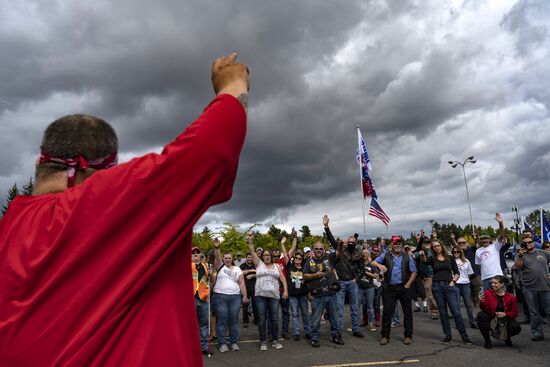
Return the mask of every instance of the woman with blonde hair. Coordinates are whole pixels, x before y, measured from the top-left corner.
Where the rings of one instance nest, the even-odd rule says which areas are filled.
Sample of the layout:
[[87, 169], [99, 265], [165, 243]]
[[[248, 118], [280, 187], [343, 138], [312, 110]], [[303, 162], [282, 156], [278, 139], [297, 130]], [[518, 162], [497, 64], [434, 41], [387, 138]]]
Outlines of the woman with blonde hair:
[[442, 342], [449, 343], [452, 341], [452, 334], [449, 320], [447, 312], [447, 307], [449, 307], [458, 330], [464, 344], [471, 345], [472, 343], [467, 334], [462, 316], [459, 309], [458, 298], [459, 291], [455, 285], [459, 278], [459, 271], [456, 262], [449, 256], [445, 247], [441, 241], [437, 239], [432, 239], [432, 250], [433, 256], [427, 257], [423, 250], [419, 252], [422, 260], [433, 267], [433, 271], [432, 292], [437, 304], [440, 315], [440, 319], [445, 337]]
[[472, 265], [467, 258], [466, 260], [463, 250], [458, 245], [454, 245], [451, 252], [459, 271], [459, 278], [457, 281], [456, 286], [459, 291], [459, 303], [461, 297], [463, 301], [467, 312], [470, 327], [476, 329], [478, 328], [476, 319], [473, 312], [473, 307], [471, 293], [470, 277], [475, 276]]

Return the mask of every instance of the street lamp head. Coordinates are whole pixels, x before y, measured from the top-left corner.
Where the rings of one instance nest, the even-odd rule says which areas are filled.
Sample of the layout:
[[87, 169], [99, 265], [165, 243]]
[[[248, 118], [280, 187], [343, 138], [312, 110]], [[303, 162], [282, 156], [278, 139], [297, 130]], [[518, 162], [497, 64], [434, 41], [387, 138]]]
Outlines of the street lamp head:
[[476, 160], [472, 160], [471, 163], [474, 164], [478, 161]]
[[466, 159], [468, 160], [473, 160], [474, 158], [474, 156], [471, 156]]
[[454, 163], [453, 165], [452, 163], [452, 168], [456, 168], [457, 164], [458, 163]]
[[448, 162], [451, 166], [454, 162], [452, 161], [448, 161]]

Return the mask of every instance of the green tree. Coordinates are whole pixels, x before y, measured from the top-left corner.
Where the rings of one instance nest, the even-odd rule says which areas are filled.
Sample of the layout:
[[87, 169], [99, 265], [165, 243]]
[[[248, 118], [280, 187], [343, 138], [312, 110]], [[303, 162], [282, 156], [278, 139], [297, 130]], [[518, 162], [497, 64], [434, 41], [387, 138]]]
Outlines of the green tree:
[[278, 241], [283, 237], [283, 231], [275, 226], [276, 225], [271, 225], [268, 231], [268, 233], [270, 236]]
[[204, 252], [202, 253], [207, 253], [209, 250], [213, 248], [213, 236], [212, 232], [209, 228], [205, 226], [201, 232], [194, 232], [192, 241], [193, 241], [193, 246], [196, 246], [200, 248]]
[[9, 189], [8, 194], [5, 205], [3, 205], [2, 212], [2, 216], [4, 216], [7, 211], [12, 200], [15, 199], [16, 196], [19, 195], [19, 190], [17, 186], [17, 183], [14, 183], [12, 187]]
[[33, 189], [34, 189], [34, 185], [32, 177], [31, 177], [27, 183], [23, 186], [21, 191], [21, 195], [32, 195]]
[[311, 232], [309, 227], [306, 225], [304, 225], [300, 230], [300, 231], [302, 234], [302, 241], [303, 241], [307, 238], [311, 236]]
[[223, 240], [221, 248], [222, 253], [229, 251], [235, 254], [238, 252], [244, 253], [248, 253], [248, 247], [246, 239], [246, 233], [254, 228], [257, 225], [254, 225], [247, 229], [243, 231], [239, 230], [239, 226], [235, 225], [231, 223], [224, 223], [224, 226], [219, 233]]

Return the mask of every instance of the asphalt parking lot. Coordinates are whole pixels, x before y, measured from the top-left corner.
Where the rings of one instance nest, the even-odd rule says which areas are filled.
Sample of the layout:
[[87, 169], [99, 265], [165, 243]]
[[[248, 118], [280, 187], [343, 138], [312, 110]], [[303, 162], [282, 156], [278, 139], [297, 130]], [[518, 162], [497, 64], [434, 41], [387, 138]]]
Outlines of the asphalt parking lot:
[[[204, 358], [204, 365], [208, 367], [225, 366], [256, 366], [263, 367], [276, 366], [290, 367], [294, 366], [327, 367], [386, 366], [402, 364], [413, 366], [487, 366], [496, 365], [500, 367], [511, 366], [550, 366], [550, 327], [545, 326], [546, 340], [538, 342], [530, 342], [529, 325], [522, 325], [522, 332], [512, 339], [514, 347], [505, 347], [503, 342], [494, 340], [493, 349], [487, 351], [483, 346], [483, 339], [478, 330], [468, 329], [469, 335], [475, 345], [467, 346], [462, 343], [457, 331], [453, 328], [453, 336], [457, 339], [448, 345], [441, 342], [443, 337], [440, 321], [431, 319], [428, 313], [414, 313], [414, 329], [413, 344], [409, 346], [403, 344], [403, 327], [393, 327], [389, 345], [383, 346], [379, 345], [380, 336], [379, 331], [373, 332], [363, 329], [364, 339], [354, 338], [348, 330], [343, 336], [346, 344], [342, 346], [331, 343], [328, 323], [322, 324], [320, 348], [312, 348], [304, 337], [300, 341], [282, 340], [284, 348], [276, 351], [268, 344], [268, 351], [259, 351], [258, 329], [254, 324], [247, 328], [239, 327], [240, 351], [234, 352], [220, 353], [214, 344], [215, 355]], [[346, 314], [345, 327], [350, 328], [351, 322]], [[450, 324], [454, 327], [452, 319]]]

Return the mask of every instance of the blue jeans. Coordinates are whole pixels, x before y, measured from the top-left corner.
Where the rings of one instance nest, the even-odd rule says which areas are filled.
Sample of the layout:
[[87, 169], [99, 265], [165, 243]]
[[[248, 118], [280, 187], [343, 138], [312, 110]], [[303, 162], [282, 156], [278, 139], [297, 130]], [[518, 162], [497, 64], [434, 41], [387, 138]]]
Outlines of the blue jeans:
[[363, 313], [366, 313], [368, 316], [368, 323], [374, 323], [375, 319], [374, 304], [375, 292], [375, 288], [365, 288], [365, 289], [358, 287], [358, 310], [363, 306]]
[[473, 310], [471, 294], [471, 287], [470, 283], [465, 284], [457, 284], [455, 285], [459, 291], [459, 301], [461, 297], [466, 308], [469, 323], [471, 327], [476, 327], [477, 323], [476, 319], [473, 313]]
[[338, 327], [337, 310], [337, 306], [336, 295], [327, 295], [323, 296], [318, 296], [313, 298], [312, 305], [311, 328], [311, 341], [319, 340], [321, 319], [326, 307], [328, 309], [328, 313], [330, 325], [331, 334], [333, 337], [339, 334]]
[[337, 298], [337, 308], [338, 332], [342, 334], [343, 326], [344, 304], [345, 296], [346, 292], [349, 297], [350, 313], [352, 324], [352, 331], [356, 332], [360, 331], [360, 326], [358, 308], [357, 293], [358, 287], [356, 282], [351, 280], [345, 281], [340, 280], [340, 291], [336, 294]]
[[437, 282], [435, 280], [432, 284], [432, 292], [438, 307], [440, 315], [440, 319], [443, 329], [443, 331], [446, 337], [452, 338], [451, 328], [450, 323], [448, 318], [447, 305], [450, 309], [457, 328], [462, 338], [468, 337], [460, 310], [459, 305], [459, 291], [457, 287], [452, 287], [445, 282]]
[[302, 317], [303, 328], [306, 335], [310, 333], [310, 320], [308, 310], [308, 305], [307, 296], [302, 296], [298, 297], [290, 297], [290, 307], [293, 323], [293, 335], [300, 335], [300, 324], [299, 320], [298, 313], [300, 313]]
[[229, 324], [229, 336], [231, 344], [238, 342], [238, 319], [241, 302], [241, 295], [229, 295], [218, 293], [214, 293], [214, 297], [217, 317], [217, 324], [218, 346], [220, 347], [226, 344], [226, 325]]
[[282, 294], [281, 293], [280, 300], [281, 309], [282, 317], [282, 332], [283, 336], [285, 336], [289, 335], [290, 312], [290, 302], [289, 298], [286, 299], [282, 298]]
[[[259, 326], [260, 342], [263, 343], [267, 341], [267, 330], [269, 330], [270, 336], [273, 341], [278, 340], [278, 315], [279, 299], [272, 298], [260, 296], [255, 296], [256, 305], [259, 316]], [[268, 314], [269, 316], [269, 327], [267, 326]]]
[[201, 351], [205, 351], [208, 350], [208, 339], [207, 341], [209, 330], [209, 307], [207, 301], [203, 301], [195, 297], [195, 307], [198, 321]]
[[531, 324], [531, 332], [534, 337], [543, 336], [543, 324], [542, 319], [540, 315], [539, 303], [544, 311], [545, 311], [547, 319], [550, 321], [550, 291], [536, 291], [523, 287], [523, 293], [529, 307], [530, 316]]

